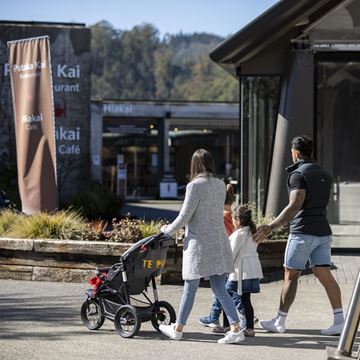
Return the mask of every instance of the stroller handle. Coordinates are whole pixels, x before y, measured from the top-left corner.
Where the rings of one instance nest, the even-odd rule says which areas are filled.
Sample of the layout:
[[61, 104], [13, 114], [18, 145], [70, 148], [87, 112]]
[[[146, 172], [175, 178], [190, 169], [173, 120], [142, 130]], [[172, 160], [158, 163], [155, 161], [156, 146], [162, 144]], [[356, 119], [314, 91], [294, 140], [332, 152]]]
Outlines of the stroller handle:
[[149, 243], [153, 243], [155, 239], [156, 240], [160, 240], [159, 243], [154, 243], [157, 245], [163, 245], [168, 243], [169, 246], [173, 244], [174, 242], [173, 238], [172, 237], [161, 232], [149, 238], [149, 240], [144, 243], [143, 246], [147, 246]]

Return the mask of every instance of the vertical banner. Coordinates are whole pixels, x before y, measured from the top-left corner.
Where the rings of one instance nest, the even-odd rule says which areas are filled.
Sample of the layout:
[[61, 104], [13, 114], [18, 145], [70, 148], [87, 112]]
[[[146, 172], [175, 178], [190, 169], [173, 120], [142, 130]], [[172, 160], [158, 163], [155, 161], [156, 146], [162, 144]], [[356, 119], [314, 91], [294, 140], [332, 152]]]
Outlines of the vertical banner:
[[15, 124], [17, 158], [18, 180], [23, 212], [29, 214], [45, 211], [50, 212], [56, 210], [57, 206], [56, 152], [55, 143], [55, 131], [51, 68], [49, 38], [46, 36], [7, 42]]

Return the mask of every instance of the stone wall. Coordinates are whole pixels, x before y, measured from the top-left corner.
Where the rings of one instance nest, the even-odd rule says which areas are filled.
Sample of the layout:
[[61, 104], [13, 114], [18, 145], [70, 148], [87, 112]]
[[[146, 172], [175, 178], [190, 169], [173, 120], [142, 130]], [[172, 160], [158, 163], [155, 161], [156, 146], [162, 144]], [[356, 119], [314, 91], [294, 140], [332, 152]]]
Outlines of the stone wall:
[[[108, 267], [117, 262], [119, 257], [133, 244], [101, 242], [37, 239], [16, 239], [0, 238], [0, 278], [5, 279], [70, 282], [85, 282], [93, 275], [93, 271], [97, 268]], [[263, 282], [273, 281], [281, 278], [283, 259], [286, 241], [282, 240], [271, 240], [259, 245], [258, 251], [264, 274]], [[161, 284], [175, 284], [181, 282], [182, 254], [182, 245], [169, 249], [165, 267], [163, 273], [158, 280]]]
[[10, 239], [0, 238], [0, 278], [7, 279], [44, 281], [77, 282], [83, 282], [93, 275], [93, 271], [98, 267], [108, 267], [119, 261], [119, 256], [131, 246], [131, 244], [100, 242], [78, 241], [64, 240], [24, 239]]

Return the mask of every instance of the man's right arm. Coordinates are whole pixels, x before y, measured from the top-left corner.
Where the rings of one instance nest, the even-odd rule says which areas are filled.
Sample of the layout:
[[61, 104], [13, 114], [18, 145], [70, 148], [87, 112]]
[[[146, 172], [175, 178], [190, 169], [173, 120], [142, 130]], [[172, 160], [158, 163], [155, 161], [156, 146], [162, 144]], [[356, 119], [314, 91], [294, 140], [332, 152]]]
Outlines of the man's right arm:
[[253, 237], [256, 242], [262, 241], [264, 239], [275, 229], [288, 224], [293, 217], [300, 211], [303, 205], [306, 195], [306, 189], [295, 189], [290, 192], [289, 199], [289, 203], [276, 218], [270, 224], [260, 226], [256, 232]]

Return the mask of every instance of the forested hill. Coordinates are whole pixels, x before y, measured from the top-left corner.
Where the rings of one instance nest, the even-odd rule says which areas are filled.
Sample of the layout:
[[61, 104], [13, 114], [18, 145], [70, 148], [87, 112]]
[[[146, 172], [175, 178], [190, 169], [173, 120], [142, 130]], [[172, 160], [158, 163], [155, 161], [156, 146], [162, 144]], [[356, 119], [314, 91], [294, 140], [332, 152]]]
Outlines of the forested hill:
[[208, 54], [210, 50], [221, 42], [223, 38], [214, 35], [203, 33], [167, 35], [161, 39], [158, 31], [154, 26], [147, 24], [137, 26], [129, 31], [114, 29], [112, 25], [104, 20], [90, 27], [92, 32], [92, 54], [93, 58], [92, 91], [92, 98], [154, 100], [188, 100], [211, 101], [238, 101], [238, 82], [217, 65], [211, 61]]

